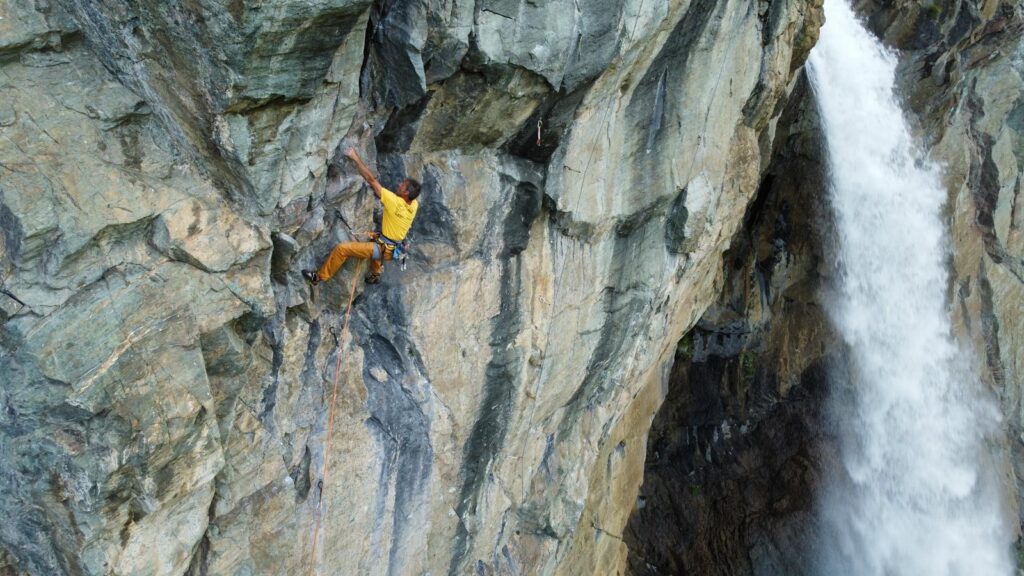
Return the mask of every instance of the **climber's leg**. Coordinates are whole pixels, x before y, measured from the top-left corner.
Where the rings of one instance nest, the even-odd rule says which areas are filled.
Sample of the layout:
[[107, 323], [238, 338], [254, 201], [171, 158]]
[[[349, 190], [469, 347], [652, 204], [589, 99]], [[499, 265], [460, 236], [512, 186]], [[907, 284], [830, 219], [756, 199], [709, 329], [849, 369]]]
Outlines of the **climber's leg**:
[[[384, 250], [384, 256], [382, 260], [375, 259], [371, 260], [370, 272], [365, 279], [367, 283], [373, 284], [379, 282], [381, 276], [383, 265], [383, 260], [389, 260], [391, 260], [391, 249]], [[378, 247], [379, 250], [384, 249], [379, 246]]]
[[318, 279], [321, 281], [329, 280], [342, 266], [348, 257], [354, 257], [364, 259], [371, 259], [373, 254], [374, 242], [347, 242], [336, 245], [327, 259], [320, 268], [317, 273]]

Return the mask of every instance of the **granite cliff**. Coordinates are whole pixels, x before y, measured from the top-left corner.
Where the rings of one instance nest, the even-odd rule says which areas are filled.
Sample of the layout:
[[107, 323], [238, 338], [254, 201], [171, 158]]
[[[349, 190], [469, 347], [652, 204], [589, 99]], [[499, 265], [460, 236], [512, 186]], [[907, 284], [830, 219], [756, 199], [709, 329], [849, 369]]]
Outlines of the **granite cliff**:
[[[316, 564], [333, 573], [573, 573], [615, 570], [627, 557], [621, 534], [642, 478], [646, 431], [662, 397], [678, 340], [714, 298], [722, 278], [721, 260], [769, 162], [777, 115], [821, 24], [815, 2], [619, 2], [62, 2], [5, 4], [3, 148], [4, 388], [4, 561], [15, 573], [152, 574], [298, 573], [306, 570], [316, 507], [323, 497], [323, 544]], [[425, 185], [408, 271], [387, 270], [383, 285], [358, 289], [349, 333], [339, 331], [352, 268], [312, 297], [297, 272], [321, 259], [332, 244], [370, 226], [372, 200], [338, 150], [358, 146], [388, 184], [409, 173]], [[330, 382], [341, 350], [341, 387], [329, 477], [322, 477]]]
[[[832, 338], [816, 299], [829, 241], [821, 203], [821, 155], [812, 98], [800, 71], [822, 23], [820, 0], [376, 0], [0, 1], [0, 518], [0, 574], [300, 574], [617, 574], [692, 570], [730, 574], [780, 570], [796, 561], [817, 472], [829, 459], [827, 434], [816, 420]], [[1021, 427], [1021, 245], [1019, 232], [1021, 71], [1019, 2], [948, 1], [861, 7], [887, 40], [905, 49], [908, 93], [932, 146], [952, 162], [956, 318], [976, 344], [1003, 399], [1015, 452]], [[363, 286], [354, 262], [312, 293], [298, 272], [319, 262], [334, 243], [371, 227], [374, 201], [341, 151], [354, 145], [388, 187], [411, 175], [425, 185], [407, 271], [388, 265], [381, 285]], [[325, 454], [331, 386], [340, 383], [330, 455]], [[317, 518], [323, 523], [315, 559], [309, 556]], [[355, 302], [347, 332], [340, 329], [349, 297]]]

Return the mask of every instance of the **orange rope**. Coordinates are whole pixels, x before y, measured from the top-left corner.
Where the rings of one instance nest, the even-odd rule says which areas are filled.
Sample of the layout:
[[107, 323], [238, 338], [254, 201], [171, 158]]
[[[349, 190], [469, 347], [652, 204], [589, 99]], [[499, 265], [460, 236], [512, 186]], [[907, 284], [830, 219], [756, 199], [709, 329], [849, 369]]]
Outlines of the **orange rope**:
[[352, 281], [348, 303], [341, 332], [339, 336], [332, 395], [330, 404], [326, 443], [323, 459], [322, 477], [320, 489], [320, 498], [315, 511], [316, 519], [311, 548], [308, 574], [314, 574], [316, 566], [316, 553], [322, 520], [321, 510], [323, 505], [328, 479], [328, 467], [332, 444], [336, 403], [341, 363], [343, 339], [347, 330], [355, 292], [355, 287], [362, 264], [361, 258], [356, 267]]

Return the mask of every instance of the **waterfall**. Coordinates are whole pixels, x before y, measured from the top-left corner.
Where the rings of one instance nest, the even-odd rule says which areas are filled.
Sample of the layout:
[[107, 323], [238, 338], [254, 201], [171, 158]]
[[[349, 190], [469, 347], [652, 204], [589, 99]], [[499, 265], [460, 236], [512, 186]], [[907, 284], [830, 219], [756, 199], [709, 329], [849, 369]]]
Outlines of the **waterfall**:
[[845, 0], [825, 0], [826, 22], [808, 68], [826, 136], [838, 267], [829, 303], [830, 316], [847, 349], [849, 381], [834, 384], [831, 413], [840, 438], [840, 468], [827, 480], [821, 500], [820, 573], [889, 576], [1011, 575], [1011, 532], [1004, 520], [991, 440], [998, 429], [998, 412], [952, 336], [946, 306], [948, 246], [941, 212], [946, 198], [939, 168], [918, 152], [894, 93], [896, 58], [860, 24]]

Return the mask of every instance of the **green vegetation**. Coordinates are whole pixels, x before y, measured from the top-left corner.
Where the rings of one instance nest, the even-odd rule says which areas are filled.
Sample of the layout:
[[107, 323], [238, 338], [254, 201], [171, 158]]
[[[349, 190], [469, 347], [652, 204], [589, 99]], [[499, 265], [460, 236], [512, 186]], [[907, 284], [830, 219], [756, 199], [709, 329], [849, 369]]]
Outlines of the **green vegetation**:
[[748, 386], [753, 382], [756, 371], [756, 363], [757, 353], [745, 350], [739, 354], [740, 368], [740, 374], [741, 380], [744, 386]]
[[684, 335], [677, 345], [676, 355], [688, 360], [693, 358], [693, 332], [691, 331]]

